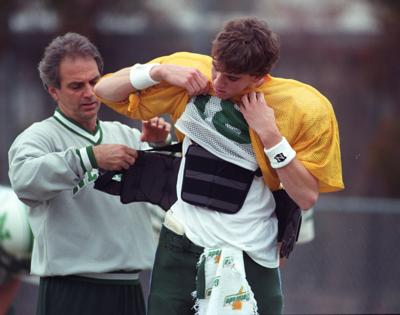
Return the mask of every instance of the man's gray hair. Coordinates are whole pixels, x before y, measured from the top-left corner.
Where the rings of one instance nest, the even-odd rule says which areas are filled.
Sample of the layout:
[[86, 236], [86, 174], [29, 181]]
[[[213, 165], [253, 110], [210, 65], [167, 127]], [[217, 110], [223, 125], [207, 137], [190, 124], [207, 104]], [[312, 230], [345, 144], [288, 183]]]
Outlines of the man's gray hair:
[[83, 58], [92, 57], [96, 62], [101, 75], [103, 71], [103, 60], [96, 46], [90, 42], [88, 38], [79, 34], [69, 32], [52, 40], [50, 44], [45, 48], [44, 55], [38, 66], [39, 75], [46, 90], [50, 86], [57, 88], [60, 88], [59, 66], [62, 60], [67, 57], [85, 57]]

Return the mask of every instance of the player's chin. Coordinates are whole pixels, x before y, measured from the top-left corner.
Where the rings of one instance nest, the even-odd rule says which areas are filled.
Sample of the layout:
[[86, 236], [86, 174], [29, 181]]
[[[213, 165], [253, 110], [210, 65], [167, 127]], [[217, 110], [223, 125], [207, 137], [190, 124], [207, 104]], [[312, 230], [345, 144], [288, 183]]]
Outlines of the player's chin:
[[215, 91], [216, 96], [219, 98], [224, 100], [228, 98], [226, 93], [221, 91]]

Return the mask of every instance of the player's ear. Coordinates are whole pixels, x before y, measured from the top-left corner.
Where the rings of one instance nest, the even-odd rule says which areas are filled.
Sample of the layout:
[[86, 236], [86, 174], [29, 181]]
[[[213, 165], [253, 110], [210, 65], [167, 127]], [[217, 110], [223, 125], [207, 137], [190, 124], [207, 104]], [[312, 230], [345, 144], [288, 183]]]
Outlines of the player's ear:
[[257, 76], [252, 76], [251, 78], [253, 82], [254, 86], [258, 86], [262, 84], [264, 81], [264, 76], [259, 77]]

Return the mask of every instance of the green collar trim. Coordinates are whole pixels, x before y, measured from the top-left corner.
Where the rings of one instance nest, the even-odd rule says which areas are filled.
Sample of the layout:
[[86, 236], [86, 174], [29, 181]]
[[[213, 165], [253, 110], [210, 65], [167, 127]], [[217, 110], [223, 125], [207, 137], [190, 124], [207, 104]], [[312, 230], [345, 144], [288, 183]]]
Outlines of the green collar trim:
[[92, 133], [82, 127], [80, 124], [64, 115], [59, 108], [57, 108], [54, 113], [54, 118], [62, 125], [67, 129], [76, 134], [86, 139], [92, 143], [93, 144], [100, 144], [102, 140], [103, 136], [103, 132], [101, 128], [99, 120], [96, 121], [96, 128], [94, 132]]

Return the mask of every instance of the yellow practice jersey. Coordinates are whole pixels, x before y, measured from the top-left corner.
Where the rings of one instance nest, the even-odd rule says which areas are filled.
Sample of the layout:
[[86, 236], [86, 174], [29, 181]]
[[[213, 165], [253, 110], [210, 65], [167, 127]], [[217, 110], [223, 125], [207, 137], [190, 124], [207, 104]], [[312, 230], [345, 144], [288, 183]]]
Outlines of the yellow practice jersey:
[[[320, 192], [328, 192], [337, 191], [344, 188], [342, 177], [339, 136], [338, 126], [332, 106], [328, 99], [311, 86], [295, 80], [278, 78], [269, 75], [264, 78], [264, 83], [254, 91], [264, 93], [266, 102], [274, 111], [278, 128], [282, 134], [288, 141], [296, 152], [296, 157], [306, 168], [312, 174], [318, 179]], [[184, 111], [189, 99], [186, 90], [163, 82], [156, 85], [141, 91], [130, 94], [128, 99], [124, 102], [114, 102], [103, 99], [100, 100], [114, 110], [133, 119], [142, 119], [146, 120], [158, 115], [169, 114], [175, 122]], [[184, 52], [179, 52], [174, 54], [154, 59], [150, 63], [172, 64], [197, 68], [211, 80], [212, 60], [210, 56]], [[280, 181], [275, 170], [271, 168], [269, 161], [263, 150], [263, 145], [258, 135], [250, 128], [250, 135], [253, 148], [265, 182], [271, 190], [279, 189]], [[248, 93], [252, 90], [245, 90], [232, 101], [238, 102], [244, 94]], [[177, 134], [178, 139], [182, 139], [183, 135]]]

